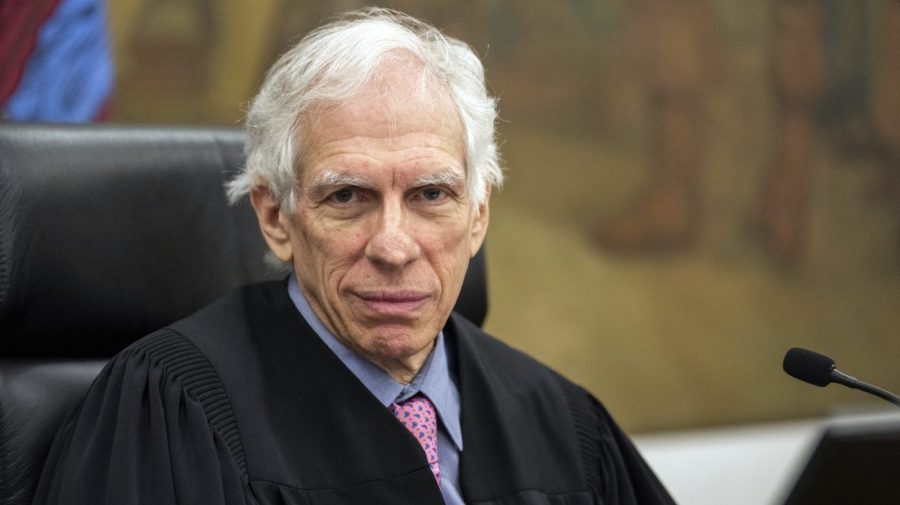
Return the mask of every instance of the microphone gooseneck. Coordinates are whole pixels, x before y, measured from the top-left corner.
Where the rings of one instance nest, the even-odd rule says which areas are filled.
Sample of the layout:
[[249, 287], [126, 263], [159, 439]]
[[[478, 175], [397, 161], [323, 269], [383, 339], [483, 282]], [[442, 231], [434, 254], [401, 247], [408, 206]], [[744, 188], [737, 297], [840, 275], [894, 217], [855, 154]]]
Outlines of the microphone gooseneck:
[[820, 387], [824, 387], [833, 382], [877, 396], [900, 407], [900, 397], [884, 389], [868, 384], [837, 370], [834, 360], [828, 357], [807, 349], [797, 348], [791, 348], [785, 355], [783, 362], [783, 370], [793, 377], [803, 381]]

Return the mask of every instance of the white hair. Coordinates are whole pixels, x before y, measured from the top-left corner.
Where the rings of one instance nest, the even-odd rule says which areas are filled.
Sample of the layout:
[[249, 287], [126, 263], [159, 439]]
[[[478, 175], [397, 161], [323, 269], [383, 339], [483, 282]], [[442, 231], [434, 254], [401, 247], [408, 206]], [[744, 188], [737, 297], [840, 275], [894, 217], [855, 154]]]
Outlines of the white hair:
[[[337, 104], [358, 95], [376, 75], [385, 56], [398, 53], [408, 55], [423, 66], [422, 91], [448, 97], [458, 113], [464, 137], [468, 192], [473, 207], [483, 203], [488, 187], [502, 184], [503, 176], [495, 140], [496, 101], [486, 91], [483, 66], [471, 48], [460, 41], [443, 35], [438, 29], [400, 12], [381, 8], [366, 8], [348, 14], [313, 31], [279, 58], [269, 71], [259, 93], [252, 102], [246, 118], [246, 165], [226, 186], [229, 199], [234, 204], [257, 186], [266, 186], [285, 212], [293, 212], [302, 148], [302, 126], [314, 124], [313, 114], [318, 107]], [[424, 90], [428, 83], [438, 83], [439, 89]]]

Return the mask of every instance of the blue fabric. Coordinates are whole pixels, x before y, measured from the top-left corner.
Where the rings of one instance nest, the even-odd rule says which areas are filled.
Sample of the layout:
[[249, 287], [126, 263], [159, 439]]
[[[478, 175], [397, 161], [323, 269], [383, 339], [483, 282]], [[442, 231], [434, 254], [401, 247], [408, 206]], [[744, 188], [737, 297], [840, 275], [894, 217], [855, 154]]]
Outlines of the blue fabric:
[[40, 31], [35, 51], [29, 58], [21, 81], [5, 105], [3, 114], [7, 119], [21, 121], [71, 122], [87, 122], [97, 119], [110, 99], [113, 86], [113, 72], [107, 27], [105, 7], [102, 0], [62, 0]]
[[344, 364], [386, 408], [392, 403], [406, 400], [418, 393], [424, 394], [434, 405], [440, 421], [438, 427], [438, 450], [441, 473], [441, 491], [447, 505], [463, 505], [459, 484], [459, 454], [463, 447], [460, 414], [461, 407], [459, 391], [449, 372], [449, 363], [443, 331], [438, 334], [434, 348], [419, 373], [410, 384], [404, 385], [397, 382], [382, 369], [355, 354], [332, 334], [317, 317], [300, 289], [295, 276], [291, 275], [288, 284], [288, 293], [295, 306], [313, 330]]

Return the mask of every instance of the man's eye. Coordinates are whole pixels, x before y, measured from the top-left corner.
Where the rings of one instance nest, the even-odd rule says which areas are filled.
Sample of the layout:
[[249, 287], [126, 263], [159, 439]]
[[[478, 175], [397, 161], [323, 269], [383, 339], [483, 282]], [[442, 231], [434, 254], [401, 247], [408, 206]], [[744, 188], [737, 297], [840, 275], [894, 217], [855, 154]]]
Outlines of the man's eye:
[[331, 200], [336, 203], [343, 204], [350, 203], [353, 199], [354, 195], [354, 191], [349, 188], [344, 188], [334, 192], [330, 196]]
[[437, 201], [441, 199], [445, 194], [445, 193], [442, 189], [434, 187], [424, 189], [421, 193], [423, 198], [427, 201]]

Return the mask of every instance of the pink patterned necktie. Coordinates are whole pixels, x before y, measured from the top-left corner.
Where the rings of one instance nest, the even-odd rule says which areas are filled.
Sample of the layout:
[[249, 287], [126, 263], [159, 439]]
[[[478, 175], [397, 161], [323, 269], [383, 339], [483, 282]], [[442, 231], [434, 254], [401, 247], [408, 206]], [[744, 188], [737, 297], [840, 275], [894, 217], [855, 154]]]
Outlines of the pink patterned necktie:
[[436, 481], [440, 486], [440, 471], [438, 461], [437, 438], [437, 418], [435, 409], [431, 401], [425, 396], [418, 394], [399, 404], [393, 403], [388, 407], [389, 411], [412, 433], [424, 450], [426, 457]]

